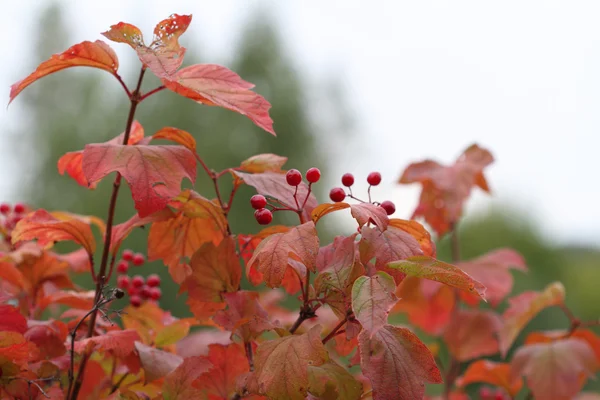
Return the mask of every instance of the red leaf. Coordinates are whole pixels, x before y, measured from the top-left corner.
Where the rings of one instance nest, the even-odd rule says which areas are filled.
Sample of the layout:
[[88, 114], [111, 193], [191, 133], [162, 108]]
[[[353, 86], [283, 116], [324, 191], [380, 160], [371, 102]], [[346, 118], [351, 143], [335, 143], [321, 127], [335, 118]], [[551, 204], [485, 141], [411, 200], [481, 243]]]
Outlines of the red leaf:
[[157, 132], [151, 137], [154, 139], [162, 139], [172, 141], [185, 147], [194, 153], [195, 153], [196, 149], [196, 142], [191, 134], [183, 130], [177, 128], [169, 127], [164, 127]]
[[40, 209], [22, 219], [11, 233], [13, 243], [25, 240], [37, 239], [39, 244], [43, 246], [60, 241], [72, 241], [84, 247], [91, 256], [94, 253], [96, 244], [90, 225], [77, 218], [70, 218], [68, 217], [59, 219], [44, 210]]
[[111, 26], [109, 31], [101, 33], [110, 40], [128, 44], [136, 51], [141, 62], [146, 66], [159, 78], [167, 77], [175, 73], [182, 64], [186, 48], [180, 46], [178, 42], [179, 37], [185, 32], [191, 21], [192, 15], [181, 15], [173, 14], [173, 15], [157, 24], [154, 30], [154, 38], [152, 43], [148, 46], [145, 45], [141, 31], [136, 27], [130, 24], [125, 23], [121, 23]]
[[62, 53], [53, 55], [50, 59], [40, 64], [34, 72], [24, 79], [12, 85], [10, 92], [10, 102], [24, 89], [35, 81], [55, 72], [68, 68], [78, 66], [84, 66], [96, 68], [107, 71], [116, 76], [118, 67], [118, 58], [112, 49], [105, 43], [101, 41], [91, 42], [85, 41], [71, 47]]
[[266, 284], [271, 288], [280, 286], [289, 263], [289, 256], [295, 257], [307, 267], [310, 271], [315, 271], [316, 267], [316, 259], [319, 248], [319, 241], [314, 223], [311, 221], [295, 227], [284, 233], [277, 233], [270, 236], [263, 240], [258, 246], [252, 258], [248, 263], [248, 271], [254, 268], [259, 272], [263, 274]]
[[273, 122], [268, 112], [271, 107], [270, 103], [260, 95], [250, 90], [255, 86], [245, 81], [238, 75], [225, 67], [213, 64], [198, 64], [183, 68], [172, 75], [162, 77], [163, 84], [170, 90], [183, 96], [205, 105], [222, 107], [246, 116], [261, 128], [274, 135]]
[[486, 383], [495, 386], [504, 388], [511, 397], [515, 398], [520, 391], [523, 385], [522, 380], [511, 378], [510, 365], [506, 363], [499, 363], [483, 359], [471, 363], [460, 379], [459, 377], [457, 384], [462, 387], [466, 386], [473, 383]]
[[213, 319], [219, 325], [241, 338], [243, 342], [247, 343], [261, 335], [264, 331], [273, 329], [275, 326], [271, 322], [268, 314], [260, 304], [258, 300], [259, 293], [247, 291], [237, 291], [233, 293], [227, 293], [223, 295], [228, 307], [226, 310], [218, 312]]
[[358, 204], [351, 204], [351, 212], [352, 216], [356, 219], [360, 228], [370, 222], [376, 225], [381, 231], [385, 231], [389, 223], [389, 219], [385, 210], [381, 207], [373, 204], [367, 203], [362, 203]]
[[175, 354], [164, 351], [147, 346], [140, 342], [135, 342], [134, 344], [140, 360], [141, 365], [144, 370], [144, 383], [147, 384], [147, 383], [161, 378], [167, 375], [176, 369], [183, 362], [183, 358]]
[[184, 359], [183, 363], [176, 368], [173, 372], [166, 376], [162, 389], [162, 394], [165, 399], [174, 400], [180, 400], [201, 399], [204, 397], [201, 391], [193, 387], [192, 384], [197, 378], [210, 369], [211, 363], [204, 357], [189, 357]]
[[387, 324], [388, 316], [390, 310], [398, 300], [394, 293], [396, 286], [392, 277], [384, 272], [380, 271], [371, 277], [363, 276], [359, 277], [354, 283], [352, 290], [352, 309], [356, 317], [363, 327], [372, 337], [376, 332]]
[[[297, 188], [297, 194], [295, 188], [287, 184], [284, 173], [267, 172], [254, 174], [249, 174], [241, 172], [234, 172], [234, 175], [242, 179], [246, 184], [254, 187], [259, 194], [276, 199], [279, 203], [290, 208], [295, 209], [302, 205], [307, 197], [304, 209], [304, 216], [305, 220], [310, 220], [312, 210], [318, 205], [318, 201], [312, 192], [309, 194], [307, 185], [302, 181]], [[297, 206], [293, 196], [296, 192]]]
[[184, 147], [180, 146], [150, 146], [144, 145], [130, 146], [106, 144], [86, 145], [83, 155], [83, 170], [87, 179], [93, 184], [112, 172], [118, 172], [128, 181], [136, 207], [141, 218], [145, 217], [166, 207], [169, 201], [180, 193], [180, 184], [184, 177], [195, 183], [196, 173], [196, 162], [194, 154]]
[[442, 283], [461, 290], [476, 294], [485, 300], [485, 287], [465, 273], [459, 268], [427, 256], [414, 256], [405, 260], [397, 261], [388, 264], [388, 268], [401, 271], [407, 275]]
[[588, 343], [580, 339], [574, 338], [569, 338], [548, 343], [526, 345], [518, 349], [514, 355], [511, 364], [512, 374], [514, 378], [522, 376], [526, 377], [527, 384], [535, 398], [553, 400], [565, 400], [570, 399], [578, 393], [587, 377], [593, 377], [598, 367], [598, 363], [592, 350]]
[[23, 315], [19, 312], [18, 308], [10, 305], [4, 304], [0, 304], [0, 331], [7, 331], [16, 332], [22, 334], [27, 330], [27, 321]]
[[96, 336], [76, 341], [74, 347], [76, 352], [80, 353], [84, 351], [88, 346], [92, 349], [99, 349], [105, 351], [112, 351], [114, 355], [120, 358], [124, 358], [134, 351], [135, 347], [135, 342], [141, 340], [139, 334], [133, 330], [117, 330], [115, 331], [111, 331], [101, 336]]
[[436, 246], [434, 241], [432, 241], [431, 236], [427, 230], [418, 222], [413, 220], [391, 219], [389, 221], [389, 225], [404, 231], [408, 233], [416, 239], [419, 243], [424, 255], [432, 257], [436, 257]]
[[436, 162], [431, 160], [411, 164], [405, 170], [399, 180], [400, 184], [417, 183], [422, 183], [422, 190], [419, 205], [412, 217], [423, 216], [439, 235], [443, 235], [449, 230], [451, 225], [456, 224], [462, 213], [462, 208], [470, 193], [473, 186], [478, 186], [484, 190], [490, 192], [482, 170], [494, 161], [490, 152], [474, 144], [465, 150], [452, 166], [443, 166]]
[[21, 333], [5, 331], [0, 331], [0, 360], [7, 360], [18, 365], [25, 365], [31, 359], [36, 359], [38, 351], [35, 345], [27, 341]]
[[455, 317], [451, 321], [446, 330], [444, 336], [444, 340], [447, 345], [450, 352], [458, 361], [465, 362], [478, 357], [494, 355], [499, 352], [499, 345], [497, 336], [502, 324], [500, 317], [492, 311], [474, 310], [459, 310]]
[[[264, 239], [269, 236], [276, 233], [284, 233], [290, 230], [290, 227], [282, 225], [274, 225], [263, 229], [258, 233], [254, 235], [244, 235], [242, 234], [238, 235], [238, 243], [240, 250], [240, 255], [246, 264], [251, 259], [254, 252], [259, 243]], [[254, 285], [258, 285], [262, 281], [262, 277], [257, 281], [253, 280], [251, 275], [250, 280]]]
[[270, 153], [260, 154], [251, 157], [241, 163], [240, 167], [240, 171], [251, 173], [274, 172], [281, 172], [283, 165], [287, 162], [288, 158], [280, 156]]
[[546, 287], [543, 292], [537, 292], [529, 291], [509, 299], [509, 307], [502, 316], [504, 323], [502, 328], [499, 333], [500, 348], [501, 354], [505, 357], [512, 344], [520, 332], [529, 322], [534, 317], [545, 308], [563, 303], [565, 296], [565, 290], [563, 285], [559, 282], [554, 282]]
[[429, 349], [409, 329], [386, 325], [371, 337], [367, 331], [362, 331], [359, 335], [359, 347], [363, 374], [370, 380], [373, 390], [373, 400], [379, 400], [397, 399], [402, 400], [411, 400], [423, 398], [425, 391], [424, 383], [442, 383], [442, 376]]
[[41, 322], [35, 321], [30, 321], [30, 327], [24, 336], [27, 340], [36, 345], [39, 351], [39, 359], [53, 359], [64, 355], [66, 351], [65, 343], [68, 333], [68, 328], [66, 324], [60, 321], [45, 321]]
[[581, 339], [587, 342], [593, 350], [599, 363], [600, 363], [600, 337], [590, 330], [578, 328], [573, 333], [566, 330], [560, 330], [537, 332], [533, 332], [528, 335], [524, 344], [547, 343], [559, 339], [568, 337]]
[[303, 335], [292, 335], [260, 343], [257, 349], [255, 357], [255, 374], [260, 392], [270, 398], [296, 400], [305, 400], [309, 383], [308, 366], [321, 366], [329, 360], [329, 356], [321, 340], [321, 325], [316, 325]]
[[42, 298], [38, 305], [39, 309], [43, 310], [51, 304], [59, 304], [66, 305], [72, 308], [83, 309], [89, 310], [93, 307], [95, 298], [95, 290], [83, 292], [69, 291], [60, 291], [54, 292], [49, 295]]
[[[510, 272], [511, 267], [523, 271], [527, 271], [524, 259], [520, 254], [511, 249], [497, 249], [475, 259], [457, 264], [459, 268], [481, 283], [486, 287], [486, 298], [493, 307], [497, 306], [511, 292], [513, 284], [513, 278]], [[460, 293], [461, 297], [469, 304], [474, 306], [478, 304], [479, 299], [472, 295], [464, 293]]]
[[210, 242], [203, 244], [193, 255], [190, 263], [191, 273], [182, 285], [181, 291], [185, 290], [189, 291], [189, 296], [196, 300], [210, 302], [222, 302], [222, 293], [231, 292], [238, 290], [241, 278], [241, 272], [239, 260], [236, 255], [235, 248], [235, 244], [232, 238], [227, 237], [217, 246]]
[[154, 222], [158, 222], [172, 219], [176, 216], [170, 209], [166, 208], [141, 219], [138, 213], [125, 222], [114, 226], [112, 230], [111, 249], [111, 254], [116, 255], [123, 241], [131, 232], [135, 228], [143, 226]]
[[201, 389], [210, 396], [221, 399], [230, 399], [236, 394], [236, 381], [239, 376], [249, 371], [249, 367], [244, 350], [240, 345], [233, 343], [228, 345], [212, 344], [209, 347], [209, 352], [206, 358], [212, 365], [210, 369], [201, 375], [198, 379], [194, 381], [194, 387]]
[[365, 265], [375, 258], [375, 266], [377, 270], [382, 270], [388, 273], [394, 277], [397, 284], [404, 278], [405, 274], [387, 267], [388, 263], [395, 261], [406, 259], [413, 256], [422, 255], [422, 251], [420, 245], [414, 237], [403, 230], [390, 226], [383, 232], [379, 229], [375, 227], [364, 226], [361, 231], [361, 238], [359, 246], [361, 260]]
[[[97, 182], [89, 183], [83, 171], [82, 163], [83, 155], [83, 150], [79, 151], [69, 152], [63, 155], [59, 160], [57, 166], [60, 174], [68, 173], [79, 185], [93, 189], [97, 186]], [[143, 139], [144, 135], [144, 130], [142, 126], [137, 120], [132, 123], [129, 139], [127, 144], [131, 145], [137, 143]], [[125, 133], [125, 131], [118, 136], [104, 143], [106, 144], [123, 144], [123, 140]]]

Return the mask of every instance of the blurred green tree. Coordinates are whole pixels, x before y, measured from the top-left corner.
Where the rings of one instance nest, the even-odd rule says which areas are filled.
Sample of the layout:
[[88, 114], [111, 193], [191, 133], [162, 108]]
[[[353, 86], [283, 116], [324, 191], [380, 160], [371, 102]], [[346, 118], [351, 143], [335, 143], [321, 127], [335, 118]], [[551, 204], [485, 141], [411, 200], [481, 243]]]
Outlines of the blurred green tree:
[[[273, 137], [255, 126], [243, 116], [219, 108], [203, 106], [165, 90], [150, 98], [139, 107], [136, 116], [148, 135], [165, 126], [173, 126], [190, 132], [198, 141], [198, 152], [208, 165], [216, 170], [238, 165], [243, 160], [257, 153], [274, 153], [289, 157], [287, 167], [303, 171], [312, 166], [318, 166], [325, 176], [327, 168], [325, 153], [317, 146], [315, 138], [338, 131], [345, 116], [344, 105], [336, 98], [339, 115], [328, 113], [325, 121], [317, 121], [309, 111], [304, 90], [304, 82], [286, 53], [272, 22], [262, 14], [256, 14], [241, 34], [242, 40], [233, 52], [233, 61], [229, 67], [246, 80], [256, 84], [256, 91], [266, 97], [272, 104], [271, 114], [278, 137]], [[15, 162], [19, 171], [26, 171], [19, 197], [35, 206], [53, 210], [64, 210], [106, 218], [112, 179], [106, 179], [93, 191], [80, 187], [69, 176], [59, 176], [56, 163], [62, 154], [83, 148], [86, 143], [106, 141], [124, 131], [129, 105], [119, 86], [109, 75], [88, 69], [74, 69], [45, 78], [26, 90], [18, 100], [26, 117], [13, 137], [20, 138]], [[54, 4], [41, 14], [37, 43], [31, 69], [54, 53], [63, 51], [71, 44], [60, 7]], [[253, 210], [245, 202], [254, 191], [250, 188], [242, 188], [231, 215], [233, 232], [253, 233], [261, 227], [253, 219]], [[116, 223], [126, 220], [135, 212], [129, 189], [122, 186], [116, 214]], [[200, 62], [215, 63], [199, 56], [198, 46], [189, 31], [182, 40], [188, 49], [185, 66]], [[140, 270], [143, 275], [158, 271], [163, 277], [164, 292], [175, 294], [176, 287], [159, 261]], [[214, 188], [200, 167], [195, 189], [209, 198], [214, 197]], [[138, 251], [146, 252], [145, 232], [134, 232], [123, 245]], [[182, 300], [168, 294], [160, 304], [180, 315]], [[144, 89], [149, 90], [161, 84], [157, 79], [146, 74]], [[131, 84], [137, 79], [137, 70], [122, 72], [125, 81]], [[317, 195], [322, 195], [325, 184], [315, 186]], [[228, 194], [228, 183], [224, 176], [222, 190]], [[275, 217], [284, 223], [286, 217]], [[330, 96], [325, 89], [321, 96]]]

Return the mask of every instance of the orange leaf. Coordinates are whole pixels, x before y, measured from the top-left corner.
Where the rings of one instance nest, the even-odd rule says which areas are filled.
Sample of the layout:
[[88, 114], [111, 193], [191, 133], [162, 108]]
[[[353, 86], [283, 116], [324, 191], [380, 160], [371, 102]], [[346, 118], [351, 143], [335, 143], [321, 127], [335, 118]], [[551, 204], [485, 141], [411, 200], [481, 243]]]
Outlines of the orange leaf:
[[239, 376], [249, 371], [249, 368], [244, 349], [238, 344], [233, 343], [228, 345], [212, 344], [209, 347], [209, 352], [206, 358], [212, 365], [210, 369], [202, 374], [198, 379], [194, 381], [194, 387], [201, 389], [211, 396], [221, 399], [230, 399], [236, 394], [236, 381]]
[[118, 67], [118, 58], [112, 49], [105, 43], [101, 41], [90, 42], [85, 41], [71, 47], [62, 53], [53, 55], [50, 59], [40, 64], [34, 72], [24, 79], [12, 85], [10, 92], [10, 103], [24, 89], [35, 81], [55, 72], [68, 68], [78, 66], [84, 66], [96, 68], [107, 71], [116, 76]]
[[366, 276], [362, 276], [355, 280], [352, 290], [352, 309], [356, 317], [363, 327], [369, 333], [371, 337], [381, 328], [387, 324], [388, 316], [390, 310], [398, 300], [394, 293], [396, 285], [392, 277], [384, 272], [380, 271], [370, 277]]
[[151, 137], [154, 139], [163, 139], [175, 142], [185, 147], [194, 153], [195, 153], [196, 149], [196, 142], [191, 134], [183, 130], [177, 128], [169, 127], [164, 127], [157, 132]]
[[240, 170], [246, 172], [251, 173], [274, 172], [281, 172], [283, 165], [287, 162], [288, 158], [280, 156], [270, 153], [262, 154], [255, 155], [242, 162], [240, 166]]
[[591, 348], [587, 342], [577, 338], [570, 338], [547, 343], [540, 343], [523, 346], [516, 351], [511, 362], [511, 371], [514, 378], [522, 376], [526, 378], [527, 384], [535, 398], [553, 400], [565, 400], [570, 399], [580, 391], [586, 377], [593, 377], [598, 367], [598, 363]]
[[455, 318], [452, 319], [445, 332], [444, 339], [451, 354], [460, 362], [465, 362], [478, 357], [493, 355], [499, 352], [499, 346], [497, 334], [501, 326], [501, 320], [499, 316], [492, 311], [474, 310], [459, 310]]
[[210, 369], [211, 363], [204, 357], [189, 357], [184, 359], [182, 364], [178, 366], [175, 370], [165, 377], [164, 383], [162, 387], [162, 395], [165, 399], [172, 400], [181, 400], [200, 399], [204, 398], [203, 393], [199, 390], [193, 387], [193, 382], [197, 379], [204, 373]]
[[296, 400], [305, 400], [309, 383], [308, 366], [321, 366], [330, 359], [321, 339], [321, 325], [316, 325], [303, 335], [292, 335], [260, 343], [257, 349], [255, 357], [255, 373], [260, 393], [270, 398]]
[[504, 357], [522, 329], [541, 311], [545, 308], [563, 303], [565, 296], [565, 289], [561, 282], [554, 282], [546, 287], [543, 292], [537, 292], [529, 291], [509, 299], [509, 307], [504, 313], [502, 317], [504, 321], [503, 326], [499, 333], [500, 349], [501, 353]]
[[270, 103], [260, 95], [250, 90], [255, 86], [245, 81], [238, 75], [232, 71], [222, 66], [213, 64], [197, 64], [183, 68], [170, 76], [163, 76], [162, 82], [168, 89], [183, 96], [205, 105], [222, 107], [246, 116], [259, 127], [274, 135], [273, 122], [269, 115]]
[[38, 305], [39, 309], [43, 310], [51, 304], [60, 304], [79, 309], [84, 309], [88, 310], [92, 308], [94, 304], [95, 294], [95, 290], [83, 292], [69, 291], [60, 291], [54, 292], [49, 295], [42, 298]]
[[270, 236], [263, 240], [258, 246], [248, 264], [247, 272], [254, 268], [259, 272], [263, 274], [266, 284], [271, 288], [280, 286], [288, 266], [288, 260], [291, 255], [298, 258], [309, 270], [315, 271], [316, 267], [316, 258], [319, 248], [319, 241], [314, 223], [311, 221], [295, 227], [284, 233], [277, 233]]
[[221, 294], [227, 292], [233, 292], [238, 290], [241, 278], [241, 274], [240, 263], [235, 251], [235, 245], [234, 241], [231, 237], [227, 237], [217, 246], [210, 242], [203, 244], [194, 254], [190, 262], [191, 273], [183, 283], [180, 292], [186, 290], [189, 292], [189, 297], [199, 301], [214, 302], [221, 302], [222, 298]]
[[55, 242], [62, 241], [72, 241], [84, 247], [90, 256], [94, 254], [96, 243], [90, 225], [76, 218], [57, 219], [45, 210], [40, 209], [25, 217], [20, 221], [12, 232], [12, 239], [13, 243], [18, 243], [19, 241], [37, 239], [39, 244], [43, 246], [51, 245]]
[[[259, 233], [252, 235], [245, 235], [241, 234], [237, 236], [238, 238], [238, 243], [240, 250], [240, 254], [246, 264], [251, 259], [254, 252], [259, 243], [264, 239], [269, 236], [276, 233], [284, 233], [290, 230], [290, 227], [282, 225], [274, 225], [263, 229]], [[250, 280], [254, 285], [258, 285], [262, 279], [262, 278], [258, 281]]]
[[233, 293], [227, 293], [223, 296], [228, 306], [226, 310], [217, 312], [213, 319], [218, 324], [227, 330], [237, 335], [246, 343], [258, 337], [262, 332], [275, 328], [274, 324], [269, 320], [269, 315], [260, 304], [258, 300], [259, 293], [247, 291], [237, 291]]
[[[65, 172], [75, 180], [79, 185], [93, 189], [97, 186], [97, 182], [89, 183], [82, 169], [83, 150], [78, 151], [70, 152], [63, 155], [59, 160], [57, 164], [59, 173], [63, 176]], [[128, 144], [135, 144], [144, 138], [144, 130], [142, 126], [137, 120], [132, 123]], [[118, 136], [104, 143], [107, 144], [122, 144], [125, 132], [123, 132]]]
[[547, 343], [559, 339], [569, 337], [582, 339], [587, 342], [594, 351], [594, 352], [600, 364], [600, 337], [593, 331], [586, 329], [576, 329], [573, 333], [566, 330], [561, 330], [537, 332], [533, 332], [528, 335], [525, 340], [525, 344]]
[[342, 210], [350, 207], [349, 203], [339, 202], [337, 203], [325, 203], [321, 204], [314, 208], [311, 212], [311, 219], [315, 224], [322, 218], [326, 215], [336, 211]]
[[147, 383], [161, 378], [167, 375], [176, 369], [183, 362], [183, 358], [181, 356], [145, 345], [140, 342], [135, 342], [134, 345], [139, 357], [141, 365], [144, 370], [144, 383], [147, 384]]
[[60, 321], [30, 321], [30, 327], [24, 336], [27, 340], [36, 345], [39, 351], [39, 359], [51, 359], [63, 356], [66, 352], [66, 348], [65, 344], [68, 333], [68, 328], [66, 324]]
[[486, 288], [480, 283], [472, 278], [457, 267], [443, 262], [427, 256], [414, 256], [405, 260], [397, 261], [388, 264], [388, 268], [401, 271], [407, 275], [439, 282], [455, 288], [479, 295], [483, 299], [485, 299], [485, 292]]
[[111, 255], [116, 255], [123, 241], [131, 232], [134, 228], [143, 226], [155, 222], [163, 221], [171, 219], [175, 217], [175, 215], [170, 209], [166, 208], [141, 219], [137, 213], [127, 221], [113, 227], [112, 231], [111, 250]]
[[27, 341], [21, 333], [6, 331], [0, 331], [0, 359], [5, 359], [18, 365], [25, 365], [31, 359], [36, 359], [38, 351], [35, 345]]
[[363, 373], [369, 380], [373, 389], [373, 400], [380, 400], [394, 399], [401, 400], [411, 400], [423, 398], [425, 393], [424, 383], [442, 383], [442, 377], [431, 353], [425, 344], [421, 342], [417, 336], [408, 329], [394, 326], [386, 325], [371, 337], [367, 331], [363, 330], [359, 335], [359, 341], [360, 361]]
[[26, 289], [26, 281], [22, 273], [14, 264], [7, 262], [0, 262], [0, 278], [3, 283], [8, 283], [14, 286], [19, 289]]
[[424, 255], [432, 257], [436, 257], [436, 249], [435, 242], [432, 241], [430, 233], [424, 228], [422, 224], [414, 220], [390, 219], [389, 221], [389, 225], [402, 230], [408, 233], [416, 239], [419, 243]]
[[452, 166], [444, 166], [432, 160], [427, 160], [409, 165], [405, 170], [399, 180], [400, 184], [421, 183], [422, 189], [419, 205], [413, 214], [413, 218], [423, 216], [427, 222], [439, 235], [443, 235], [449, 230], [451, 225], [455, 224], [461, 216], [463, 205], [470, 194], [472, 187], [476, 185], [489, 192], [482, 170], [494, 161], [493, 157], [490, 152], [475, 144], [468, 147]]
[[386, 211], [382, 207], [369, 203], [362, 203], [358, 204], [351, 204], [351, 212], [352, 216], [356, 219], [360, 228], [370, 222], [376, 225], [381, 231], [385, 231], [389, 223], [389, 219]]
[[133, 330], [117, 330], [115, 331], [110, 331], [101, 336], [96, 336], [80, 340], [76, 342], [74, 347], [76, 352], [81, 353], [89, 346], [90, 350], [99, 349], [105, 351], [112, 351], [116, 357], [123, 358], [127, 356], [134, 351], [135, 347], [134, 343], [141, 340], [139, 334]]
[[511, 374], [510, 365], [506, 363], [499, 363], [483, 359], [471, 363], [463, 375], [458, 381], [458, 386], [466, 386], [473, 383], [486, 383], [495, 386], [504, 388], [510, 395], [513, 399], [519, 393], [523, 385], [522, 380], [520, 379], [511, 379]]
[[97, 182], [112, 172], [119, 172], [129, 184], [136, 207], [141, 218], [145, 217], [166, 207], [169, 201], [180, 193], [180, 185], [184, 177], [195, 183], [196, 175], [196, 160], [194, 154], [184, 147], [180, 146], [158, 146], [138, 145], [134, 146], [107, 144], [92, 144], [85, 147], [82, 163], [84, 174], [90, 183]]

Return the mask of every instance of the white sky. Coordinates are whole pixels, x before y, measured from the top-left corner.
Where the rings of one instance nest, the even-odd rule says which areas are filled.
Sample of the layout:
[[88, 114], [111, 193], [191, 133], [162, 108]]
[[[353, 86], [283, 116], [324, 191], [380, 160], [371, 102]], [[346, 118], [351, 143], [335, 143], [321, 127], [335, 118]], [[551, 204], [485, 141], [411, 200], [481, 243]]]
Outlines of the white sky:
[[[360, 134], [348, 151], [334, 151], [336, 178], [348, 170], [362, 180], [373, 168], [381, 171], [388, 186], [380, 191], [396, 202], [400, 216], [407, 216], [416, 203], [417, 188], [392, 189], [392, 182], [409, 162], [428, 157], [449, 163], [473, 141], [491, 150], [498, 160], [487, 173], [497, 200], [514, 202], [542, 223], [548, 237], [563, 242], [583, 242], [600, 245], [600, 191], [596, 159], [600, 142], [600, 1], [404, 1], [222, 0], [138, 1], [104, 0], [97, 2], [65, 0], [74, 42], [101, 39], [100, 33], [119, 21], [132, 22], [150, 36], [155, 23], [173, 13], [191, 13], [195, 16], [182, 42], [187, 47], [185, 38], [195, 35], [203, 42], [203, 54], [224, 63], [241, 25], [259, 4], [272, 11], [290, 51], [312, 83], [332, 75], [341, 77], [344, 89], [353, 104]], [[37, 15], [45, 2], [38, 0], [0, 1], [0, 15], [4, 15], [0, 37], [3, 59], [0, 65], [0, 86], [4, 88], [7, 103], [9, 85], [29, 73], [28, 46], [36, 32]], [[0, 147], [0, 199], [15, 200], [10, 196], [19, 172], [10, 168], [10, 149]], [[19, 110], [18, 100], [7, 110], [0, 110], [0, 127], [16, 126], [25, 117]], [[114, 45], [124, 68], [137, 61], [125, 46]], [[493, 200], [480, 194], [470, 203], [469, 210], [488, 207]], [[48, 49], [48, 56], [63, 49]]]

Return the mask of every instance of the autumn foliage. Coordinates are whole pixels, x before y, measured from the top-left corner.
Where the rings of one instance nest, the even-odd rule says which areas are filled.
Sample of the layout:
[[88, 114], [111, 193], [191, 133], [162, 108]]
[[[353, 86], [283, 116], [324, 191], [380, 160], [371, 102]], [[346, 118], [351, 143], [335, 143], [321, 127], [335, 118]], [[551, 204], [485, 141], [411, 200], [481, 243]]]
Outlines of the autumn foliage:
[[[372, 199], [383, 178], [376, 171], [368, 176], [368, 199], [352, 191], [355, 178], [348, 173], [330, 194], [331, 202], [322, 202], [312, 193], [322, 174], [314, 167], [303, 176], [300, 171], [284, 169], [286, 157], [262, 153], [220, 172], [214, 171], [201, 160], [193, 134], [168, 126], [150, 135], [135, 118], [136, 109], [148, 97], [167, 89], [204, 105], [221, 107], [243, 115], [274, 136], [269, 102], [252, 90], [253, 86], [225, 67], [209, 64], [183, 66], [186, 50], [178, 43], [193, 17], [175, 14], [155, 25], [153, 41], [147, 45], [139, 28], [121, 21], [102, 34], [108, 40], [129, 45], [142, 63], [138, 82], [129, 88], [119, 76], [119, 60], [106, 41], [82, 42], [40, 64], [34, 72], [11, 87], [10, 102], [35, 81], [57, 71], [80, 65], [103, 70], [115, 77], [131, 102], [124, 131], [105, 143], [91, 143], [58, 159], [58, 173], [67, 175], [90, 191], [103, 179], [114, 180], [105, 218], [3, 203], [0, 209], [0, 399], [226, 399], [342, 399], [411, 400], [425, 398], [468, 399], [474, 385], [479, 385], [478, 398], [512, 399], [522, 392], [535, 399], [573, 399], [600, 365], [600, 339], [592, 329], [599, 321], [581, 321], [564, 305], [565, 289], [559, 282], [511, 297], [514, 274], [527, 273], [526, 259], [511, 249], [498, 249], [471, 260], [460, 260], [457, 227], [466, 201], [475, 187], [491, 192], [483, 170], [494, 161], [490, 151], [472, 144], [451, 166], [428, 160], [408, 165], [397, 181], [401, 184], [421, 184], [420, 202], [411, 219], [394, 218], [395, 204]], [[193, 318], [178, 319], [160, 307], [160, 279], [155, 275], [145, 278], [127, 275], [131, 263], [143, 270], [144, 256], [123, 247], [130, 232], [146, 226], [149, 261], [161, 260], [186, 298]], [[265, 226], [257, 235], [231, 231], [228, 215], [240, 186], [251, 185], [258, 194], [237, 203]], [[560, 307], [570, 322], [554, 331], [533, 333], [516, 350], [513, 345], [531, 319], [547, 307]], [[330, 213], [343, 213], [355, 221], [357, 230], [337, 236], [331, 243], [321, 243], [318, 234]], [[114, 215], [120, 186], [128, 184], [137, 213], [125, 221], [115, 221]], [[438, 238], [449, 235], [453, 244], [453, 260], [436, 260], [436, 246], [428, 230], [414, 218], [423, 218]], [[181, 188], [184, 180], [195, 183], [197, 166], [214, 181], [214, 195]], [[296, 226], [270, 225], [273, 212], [297, 214]], [[92, 290], [80, 288], [72, 282], [73, 274], [90, 274], [96, 284]], [[162, 84], [149, 92], [141, 93], [143, 77], [152, 72]], [[54, 251], [53, 246], [63, 240], [75, 243], [79, 249], [67, 254]], [[300, 310], [288, 310], [280, 304], [287, 295], [299, 299]], [[129, 296], [131, 304], [122, 310], [110, 306], [114, 300]], [[226, 179], [234, 184], [231, 193], [223, 197], [219, 183]], [[430, 336], [425, 343], [414, 332], [415, 326]], [[404, 315], [411, 326], [391, 323]], [[155, 144], [159, 138], [172, 144]]]

